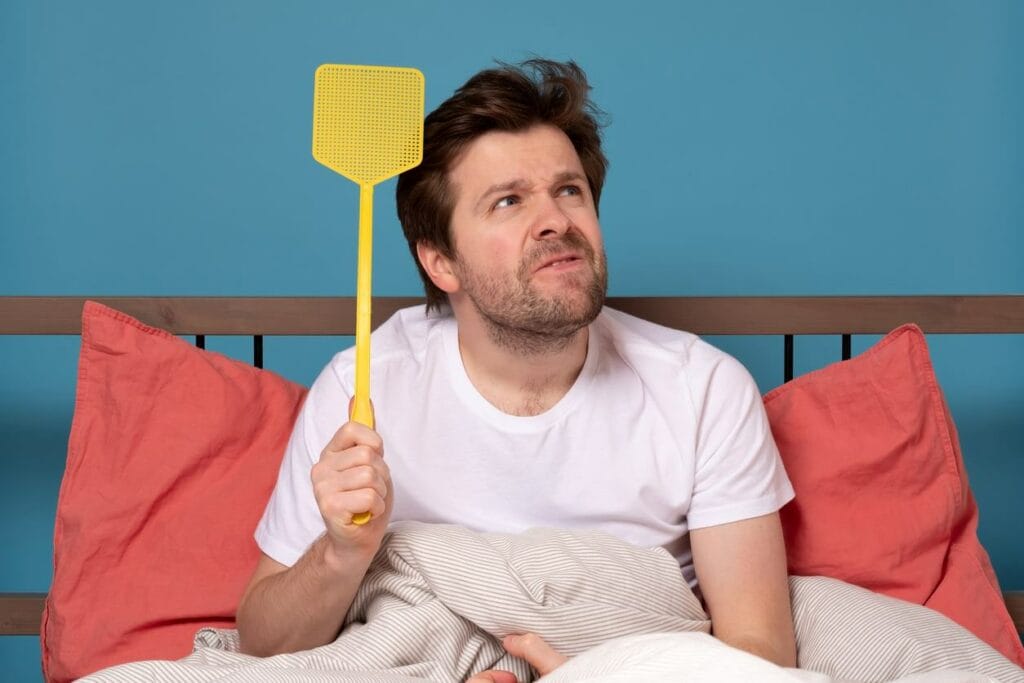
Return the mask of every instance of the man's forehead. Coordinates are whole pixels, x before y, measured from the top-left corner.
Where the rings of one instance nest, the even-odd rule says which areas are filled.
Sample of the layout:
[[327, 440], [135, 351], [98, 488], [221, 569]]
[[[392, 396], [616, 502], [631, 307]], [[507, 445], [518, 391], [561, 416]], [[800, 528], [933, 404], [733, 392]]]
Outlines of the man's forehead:
[[497, 185], [526, 185], [538, 182], [556, 182], [560, 179], [568, 179], [572, 174], [583, 175], [583, 168], [575, 149], [566, 134], [553, 126], [539, 125], [523, 131], [512, 132], [502, 131], [491, 131], [477, 138], [466, 147], [458, 157], [450, 170], [450, 180], [461, 189], [477, 194]]
[[556, 148], [562, 151], [575, 151], [566, 133], [552, 124], [540, 123], [525, 129], [511, 131], [505, 130], [490, 130], [478, 136], [467, 145], [465, 152], [489, 153], [524, 151], [530, 150], [542, 145], [548, 149]]

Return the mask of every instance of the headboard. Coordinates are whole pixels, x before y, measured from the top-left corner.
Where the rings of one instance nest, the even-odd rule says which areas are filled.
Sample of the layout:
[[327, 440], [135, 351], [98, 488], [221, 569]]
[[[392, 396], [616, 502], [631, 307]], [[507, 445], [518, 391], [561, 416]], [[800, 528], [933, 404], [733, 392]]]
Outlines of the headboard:
[[[795, 335], [837, 335], [837, 358], [850, 358], [853, 335], [882, 335], [906, 322], [914, 322], [927, 334], [1024, 334], [1024, 295], [993, 296], [729, 297], [611, 297], [607, 305], [657, 323], [703, 335], [779, 335], [784, 366], [783, 381], [793, 378]], [[253, 337], [253, 364], [262, 367], [263, 336], [354, 335], [355, 299], [351, 297], [0, 297], [0, 335], [79, 335], [83, 301], [93, 299], [150, 324], [180, 335], [194, 335], [198, 346], [204, 346], [206, 335], [240, 335]], [[38, 635], [45, 595], [34, 593], [0, 593], [0, 635]], [[373, 302], [373, 321], [380, 323], [398, 309], [424, 301], [417, 297], [376, 297]], [[1024, 630], [1024, 591], [1003, 594], [1018, 630]]]

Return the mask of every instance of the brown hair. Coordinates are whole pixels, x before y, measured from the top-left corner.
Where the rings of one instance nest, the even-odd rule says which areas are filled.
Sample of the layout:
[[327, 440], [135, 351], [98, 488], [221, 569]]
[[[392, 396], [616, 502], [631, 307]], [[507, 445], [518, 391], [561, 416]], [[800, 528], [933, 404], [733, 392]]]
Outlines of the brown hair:
[[590, 88], [583, 70], [574, 62], [559, 62], [541, 59], [530, 59], [517, 66], [500, 63], [498, 68], [481, 71], [469, 80], [425, 119], [423, 161], [419, 166], [401, 174], [397, 183], [396, 198], [398, 215], [411, 252], [425, 286], [428, 310], [447, 304], [447, 294], [434, 285], [420, 263], [417, 254], [417, 244], [423, 241], [451, 259], [454, 253], [449, 226], [454, 204], [448, 173], [462, 151], [479, 136], [491, 131], [521, 131], [541, 123], [555, 126], [565, 133], [575, 148], [587, 178], [596, 207], [599, 201], [608, 163], [601, 148], [600, 130], [603, 113], [587, 98]]

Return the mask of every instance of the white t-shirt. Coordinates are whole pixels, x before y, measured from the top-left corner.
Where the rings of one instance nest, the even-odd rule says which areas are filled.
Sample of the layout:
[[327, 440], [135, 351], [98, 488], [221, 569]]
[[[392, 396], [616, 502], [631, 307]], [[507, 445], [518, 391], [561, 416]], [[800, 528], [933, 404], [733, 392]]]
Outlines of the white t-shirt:
[[[669, 329], [606, 307], [591, 326], [586, 361], [575, 383], [556, 405], [538, 416], [521, 417], [503, 413], [480, 395], [466, 374], [459, 351], [457, 325], [451, 315], [425, 315], [423, 306], [401, 310], [372, 334], [371, 388], [377, 428], [395, 488], [392, 521], [410, 520], [456, 524], [480, 531], [516, 533], [536, 526], [600, 529], [643, 547], [663, 546], [677, 558], [689, 584], [696, 585], [687, 531], [775, 512], [794, 495], [778, 454], [755, 381], [738, 361], [692, 334]], [[262, 552], [290, 567], [326, 529], [312, 491], [310, 472], [325, 445], [344, 422], [353, 390], [354, 348], [336, 355], [313, 383], [290, 438], [276, 486], [254, 536]]]

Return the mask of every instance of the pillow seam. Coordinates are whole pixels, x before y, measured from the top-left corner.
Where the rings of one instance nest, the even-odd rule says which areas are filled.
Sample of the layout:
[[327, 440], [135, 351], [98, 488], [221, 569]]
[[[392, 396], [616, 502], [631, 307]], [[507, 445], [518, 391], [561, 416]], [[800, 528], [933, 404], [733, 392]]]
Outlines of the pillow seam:
[[45, 676], [49, 678], [50, 665], [53, 654], [47, 635], [52, 604], [51, 598], [53, 585], [58, 573], [58, 553], [63, 537], [63, 519], [60, 513], [78, 468], [68, 467], [73, 463], [80, 464], [82, 450], [80, 442], [83, 428], [80, 407], [88, 403], [89, 391], [89, 361], [93, 348], [92, 316], [99, 310], [88, 301], [83, 306], [81, 329], [81, 346], [72, 421], [68, 441], [68, 452], [65, 462], [65, 475], [62, 480], [57, 497], [53, 543], [51, 586], [44, 604], [40, 637], [42, 663]]
[[[944, 453], [946, 469], [952, 478], [951, 487], [955, 508], [958, 513], [963, 511], [964, 503], [963, 488], [966, 483], [966, 472], [962, 472], [952, 442], [952, 437], [947, 422], [947, 415], [948, 407], [945, 406], [930, 357], [926, 341], [922, 332], [919, 337], [915, 339], [912, 351], [915, 364], [920, 364], [924, 371], [924, 375], [929, 391], [929, 399], [932, 409], [932, 417], [936, 419]], [[948, 418], [952, 421], [952, 415], [948, 414]]]

